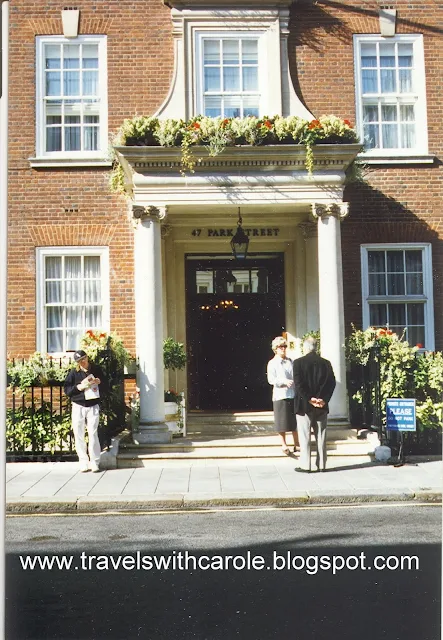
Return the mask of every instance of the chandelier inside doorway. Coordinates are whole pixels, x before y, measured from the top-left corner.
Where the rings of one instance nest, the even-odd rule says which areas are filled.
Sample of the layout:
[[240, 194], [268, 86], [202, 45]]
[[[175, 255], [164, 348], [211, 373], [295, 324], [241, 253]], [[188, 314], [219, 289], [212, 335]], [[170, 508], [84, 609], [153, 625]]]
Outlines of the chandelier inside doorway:
[[219, 302], [213, 305], [200, 305], [200, 309], [204, 311], [234, 311], [239, 309], [239, 305], [232, 300], [220, 300]]

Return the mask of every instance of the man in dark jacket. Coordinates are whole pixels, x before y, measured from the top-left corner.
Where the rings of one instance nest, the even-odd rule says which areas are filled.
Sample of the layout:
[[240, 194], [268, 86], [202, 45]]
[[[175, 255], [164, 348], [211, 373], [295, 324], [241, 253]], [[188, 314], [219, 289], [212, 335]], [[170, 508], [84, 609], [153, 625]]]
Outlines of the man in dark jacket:
[[[72, 426], [74, 435], [76, 452], [78, 454], [81, 472], [86, 472], [90, 469], [94, 472], [99, 472], [99, 466], [101, 449], [98, 436], [98, 431], [100, 408], [100, 402], [107, 391], [107, 381], [101, 368], [90, 361], [84, 350], [79, 350], [74, 353], [74, 359], [77, 367], [70, 371], [65, 381], [64, 388], [65, 394], [72, 400]], [[89, 449], [89, 459], [85, 439], [85, 423], [88, 429]]]
[[306, 472], [311, 472], [311, 455], [310, 450], [311, 428], [313, 429], [316, 442], [316, 463], [318, 471], [324, 471], [326, 466], [326, 438], [327, 416], [329, 409], [328, 404], [335, 388], [336, 382], [331, 363], [317, 354], [317, 341], [311, 337], [304, 340], [303, 349], [304, 356], [293, 361], [293, 374], [295, 395], [294, 402], [294, 410], [296, 414], [300, 448], [300, 467], [295, 471]]

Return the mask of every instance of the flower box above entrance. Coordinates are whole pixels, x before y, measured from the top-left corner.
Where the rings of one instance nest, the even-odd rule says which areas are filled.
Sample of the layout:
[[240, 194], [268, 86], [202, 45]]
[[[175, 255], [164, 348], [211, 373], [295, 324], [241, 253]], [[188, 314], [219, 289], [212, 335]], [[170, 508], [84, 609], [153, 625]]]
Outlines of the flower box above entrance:
[[[264, 189], [280, 190], [318, 186], [342, 189], [346, 169], [351, 165], [361, 148], [355, 132], [347, 121], [329, 115], [311, 122], [295, 117], [277, 117], [270, 119], [247, 118], [243, 119], [196, 118], [186, 123], [182, 121], [160, 121], [155, 118], [135, 118], [124, 123], [116, 140], [114, 148], [117, 160], [111, 180], [113, 190], [127, 193], [136, 199], [137, 193], [149, 191], [151, 204], [160, 204], [159, 194], [168, 195], [165, 202], [174, 202], [174, 194], [180, 194], [176, 201], [181, 200], [185, 188], [188, 203], [193, 191], [207, 193], [211, 202], [211, 193], [223, 194], [258, 190], [256, 196]], [[284, 199], [288, 203], [289, 192]]]

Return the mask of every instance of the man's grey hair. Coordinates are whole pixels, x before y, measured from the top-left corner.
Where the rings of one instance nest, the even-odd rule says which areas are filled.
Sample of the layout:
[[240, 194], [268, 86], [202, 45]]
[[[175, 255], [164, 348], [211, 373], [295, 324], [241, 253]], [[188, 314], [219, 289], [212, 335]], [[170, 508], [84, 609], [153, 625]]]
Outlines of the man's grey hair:
[[313, 351], [316, 352], [317, 350], [317, 341], [314, 337], [310, 336], [311, 337], [306, 338], [303, 343], [303, 354], [307, 354]]

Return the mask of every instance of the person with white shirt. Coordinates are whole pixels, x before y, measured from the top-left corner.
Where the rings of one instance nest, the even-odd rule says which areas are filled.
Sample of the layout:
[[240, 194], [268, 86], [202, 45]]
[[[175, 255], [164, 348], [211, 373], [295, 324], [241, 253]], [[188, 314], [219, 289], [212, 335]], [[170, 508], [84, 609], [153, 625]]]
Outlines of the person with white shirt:
[[[89, 360], [85, 351], [77, 350], [74, 354], [75, 367], [68, 373], [64, 386], [64, 392], [72, 401], [72, 428], [74, 433], [75, 447], [79, 460], [81, 473], [91, 470], [93, 472], [99, 472], [99, 467], [101, 448], [98, 435], [98, 431], [100, 411], [100, 403], [108, 390], [108, 383], [101, 368]], [[88, 449], [85, 442], [85, 426], [87, 427], [89, 443]]]
[[294, 447], [294, 454], [298, 445], [297, 425], [293, 407], [294, 396], [293, 367], [293, 361], [286, 356], [287, 341], [281, 336], [277, 336], [272, 342], [271, 347], [275, 354], [274, 358], [269, 361], [267, 367], [267, 377], [269, 384], [273, 386], [273, 391], [272, 395], [274, 415], [274, 425], [275, 431], [279, 433], [281, 441], [282, 452], [286, 455], [290, 454], [286, 439], [286, 432], [291, 431], [293, 435]]

